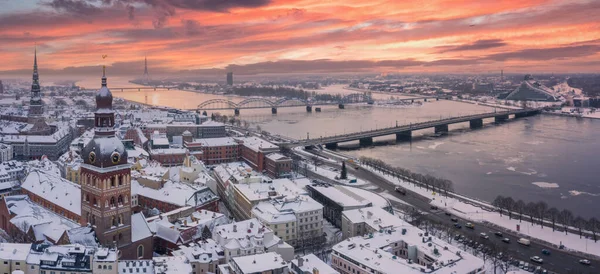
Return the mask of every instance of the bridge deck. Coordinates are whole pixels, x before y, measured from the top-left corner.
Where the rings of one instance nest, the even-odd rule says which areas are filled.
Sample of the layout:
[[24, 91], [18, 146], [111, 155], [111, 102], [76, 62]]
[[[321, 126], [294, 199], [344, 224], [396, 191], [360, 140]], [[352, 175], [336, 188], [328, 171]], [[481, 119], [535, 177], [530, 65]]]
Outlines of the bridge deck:
[[358, 132], [315, 139], [308, 139], [301, 140], [292, 144], [286, 144], [289, 146], [307, 146], [319, 144], [323, 144], [338, 143], [358, 140], [364, 138], [370, 138], [377, 137], [410, 131], [425, 129], [439, 126], [465, 122], [472, 120], [491, 118], [516, 114], [537, 113], [542, 109], [521, 109], [519, 110], [512, 110], [500, 112], [495, 112], [449, 118], [438, 120], [419, 123], [379, 129], [368, 131]]

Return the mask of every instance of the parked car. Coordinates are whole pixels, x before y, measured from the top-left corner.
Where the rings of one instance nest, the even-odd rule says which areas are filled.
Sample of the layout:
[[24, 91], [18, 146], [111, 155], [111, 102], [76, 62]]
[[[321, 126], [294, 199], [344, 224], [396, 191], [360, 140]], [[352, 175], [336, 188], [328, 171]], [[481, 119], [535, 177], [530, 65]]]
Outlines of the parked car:
[[454, 227], [459, 229], [463, 227], [458, 223], [454, 223]]
[[589, 260], [585, 259], [581, 259], [580, 261], [579, 259], [579, 263], [585, 265], [591, 265], [591, 262]]
[[510, 243], [510, 239], [508, 238], [503, 238], [502, 241], [506, 243]]
[[495, 235], [499, 237], [503, 237], [503, 233], [498, 231], [494, 233]]
[[474, 225], [472, 223], [468, 223], [465, 225], [467, 228], [474, 229]]
[[543, 259], [538, 256], [532, 256], [534, 257], [530, 257], [530, 260], [536, 263], [542, 264], [543, 263]]
[[458, 219], [454, 217], [450, 219], [452, 220], [451, 221], [456, 223], [457, 221], [458, 223]]
[[542, 249], [542, 251], [541, 251], [543, 255], [551, 255], [551, 252], [550, 251], [546, 249]]
[[432, 205], [431, 208], [433, 210], [438, 210], [438, 207], [434, 205]]
[[523, 269], [525, 265], [525, 262], [524, 261], [520, 261], [519, 264], [519, 268]]
[[489, 236], [485, 233], [481, 232], [483, 233], [480, 233], [480, 237], [485, 239], [489, 239]]
[[447, 212], [444, 212], [445, 215], [450, 216], [451, 216], [451, 213]]

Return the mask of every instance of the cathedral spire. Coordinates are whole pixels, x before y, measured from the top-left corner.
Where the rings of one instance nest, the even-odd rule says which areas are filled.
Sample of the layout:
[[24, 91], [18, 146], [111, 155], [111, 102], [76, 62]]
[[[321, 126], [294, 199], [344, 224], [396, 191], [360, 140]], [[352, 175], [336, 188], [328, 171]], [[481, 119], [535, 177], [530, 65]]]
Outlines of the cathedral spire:
[[102, 87], [106, 87], [107, 85], [106, 70], [106, 66], [103, 65], [103, 74], [101, 79], [102, 79], [101, 85]]

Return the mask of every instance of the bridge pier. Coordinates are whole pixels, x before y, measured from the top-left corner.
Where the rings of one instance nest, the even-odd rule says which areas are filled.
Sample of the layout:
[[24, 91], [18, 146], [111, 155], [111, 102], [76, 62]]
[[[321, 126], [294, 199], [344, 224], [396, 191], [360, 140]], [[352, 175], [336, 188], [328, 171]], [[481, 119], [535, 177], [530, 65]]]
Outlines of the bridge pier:
[[204, 116], [208, 116], [208, 115], [207, 111], [203, 111], [202, 114]]
[[327, 143], [329, 144], [325, 144], [325, 146], [327, 149], [331, 149], [333, 150], [337, 149], [338, 145], [338, 143]]
[[483, 127], [483, 119], [473, 119], [475, 120], [470, 120], [469, 122], [471, 130], [472, 129], [474, 129]]
[[277, 114], [277, 108], [274, 107], [272, 108], [271, 109], [272, 114]]
[[495, 121], [496, 123], [503, 122], [509, 119], [509, 115], [507, 114], [505, 115], [500, 115], [495, 117]]
[[427, 102], [427, 98], [424, 98], [424, 102]]
[[320, 107], [316, 107], [318, 108], [315, 108], [316, 113], [317, 112], [321, 112], [321, 108]]
[[436, 97], [436, 101], [439, 101], [439, 97]]
[[307, 104], [306, 109], [307, 112], [312, 112], [312, 106], [308, 106]]
[[412, 131], [406, 131], [402, 132], [396, 133], [396, 140], [397, 142], [410, 141], [412, 140]]
[[448, 133], [449, 129], [448, 131], [448, 124], [444, 124], [446, 125], [441, 125], [435, 126], [435, 128], [434, 129], [436, 134], [440, 133], [440, 134], [444, 135]]
[[338, 103], [338, 108], [341, 109], [345, 109], [345, 105], [341, 103], [339, 105]]
[[411, 99], [411, 103], [414, 103], [414, 99]]
[[359, 139], [359, 142], [360, 146], [369, 146], [373, 144], [373, 138], [371, 137], [367, 137]]
[[237, 108], [235, 108], [234, 111], [234, 115], [238, 116], [239, 114], [240, 116], [240, 110]]

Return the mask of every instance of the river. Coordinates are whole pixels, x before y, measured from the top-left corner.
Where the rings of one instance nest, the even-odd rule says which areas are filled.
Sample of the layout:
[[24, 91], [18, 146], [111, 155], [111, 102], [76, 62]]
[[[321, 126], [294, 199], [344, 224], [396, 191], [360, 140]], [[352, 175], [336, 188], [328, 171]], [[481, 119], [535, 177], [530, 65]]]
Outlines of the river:
[[[456, 191], [465, 195], [491, 201], [498, 195], [510, 196], [516, 199], [536, 202], [542, 200], [554, 207], [571, 210], [575, 215], [600, 218], [600, 213], [595, 209], [600, 201], [600, 183], [597, 178], [598, 155], [600, 144], [597, 137], [600, 130], [600, 120], [580, 119], [543, 115], [524, 118], [497, 125], [488, 120], [482, 129], [470, 130], [467, 123], [450, 126], [450, 135], [441, 137], [433, 137], [433, 129], [413, 132], [413, 141], [395, 144], [392, 136], [374, 139], [379, 144], [389, 142], [389, 145], [378, 145], [366, 148], [354, 148], [356, 143], [342, 144], [343, 152], [355, 157], [366, 156], [378, 158], [394, 165], [452, 180]], [[302, 108], [280, 108], [276, 115], [271, 114], [270, 109], [242, 109], [240, 118], [260, 126], [263, 130], [297, 139], [332, 135], [424, 121], [448, 117], [495, 111], [490, 107], [442, 100], [435, 102], [426, 102], [419, 106], [389, 107], [362, 105], [347, 106], [343, 111], [334, 106], [324, 106], [321, 113], [308, 113]], [[244, 98], [175, 90], [141, 91], [120, 91], [113, 89], [114, 96], [149, 104], [187, 109], [193, 108], [203, 101], [218, 98], [228, 98], [233, 101], [240, 101]], [[348, 94], [357, 92], [336, 85], [316, 92]], [[389, 95], [373, 94], [376, 99], [388, 99]], [[233, 115], [233, 110], [225, 110], [220, 114]]]

